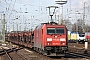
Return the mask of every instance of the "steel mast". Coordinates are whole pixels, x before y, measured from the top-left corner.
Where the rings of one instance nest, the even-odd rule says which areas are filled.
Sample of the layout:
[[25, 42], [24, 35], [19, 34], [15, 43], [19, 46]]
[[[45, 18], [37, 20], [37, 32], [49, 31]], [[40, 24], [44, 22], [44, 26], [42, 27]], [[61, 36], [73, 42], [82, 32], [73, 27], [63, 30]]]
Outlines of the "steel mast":
[[57, 5], [58, 3], [60, 6], [60, 18], [59, 23], [60, 25], [63, 24], [63, 4], [66, 4], [67, 2], [67, 0], [57, 0], [55, 1]]

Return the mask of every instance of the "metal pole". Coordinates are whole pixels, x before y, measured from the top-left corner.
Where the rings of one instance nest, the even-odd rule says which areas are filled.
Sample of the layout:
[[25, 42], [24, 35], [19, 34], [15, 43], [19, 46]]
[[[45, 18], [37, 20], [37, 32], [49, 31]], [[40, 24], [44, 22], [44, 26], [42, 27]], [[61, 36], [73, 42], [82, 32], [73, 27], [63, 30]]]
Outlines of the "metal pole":
[[62, 5], [67, 3], [67, 0], [66, 1], [64, 0], [57, 0], [55, 1], [57, 5], [58, 3], [60, 6], [60, 19], [59, 23], [60, 25], [63, 24], [63, 9], [62, 11], [63, 7], [64, 6]]
[[7, 22], [5, 22], [5, 31], [7, 34]]
[[55, 13], [55, 22], [57, 22], [56, 19], [57, 21], [56, 15]]
[[25, 32], [26, 30], [26, 18], [25, 20]]
[[13, 23], [13, 32], [14, 30], [14, 21]]
[[21, 32], [21, 25], [19, 27]]
[[51, 17], [51, 22], [53, 22], [52, 16], [54, 15], [50, 15]]
[[18, 30], [18, 23], [17, 25], [17, 32]]
[[87, 2], [84, 2], [84, 6], [83, 17], [83, 32], [85, 32], [85, 3]]
[[70, 1], [70, 14], [71, 12], [71, 0]]
[[3, 14], [3, 18], [2, 25], [3, 23], [2, 33], [3, 39], [2, 44], [5, 44], [5, 14]]
[[78, 32], [78, 25], [77, 14], [75, 14], [76, 16], [76, 22], [77, 20], [76, 27], [76, 32]]
[[63, 12], [62, 8], [63, 10], [63, 5], [60, 5], [60, 22], [59, 20], [60, 26], [63, 22]]
[[59, 14], [58, 16], [58, 24], [59, 22]]

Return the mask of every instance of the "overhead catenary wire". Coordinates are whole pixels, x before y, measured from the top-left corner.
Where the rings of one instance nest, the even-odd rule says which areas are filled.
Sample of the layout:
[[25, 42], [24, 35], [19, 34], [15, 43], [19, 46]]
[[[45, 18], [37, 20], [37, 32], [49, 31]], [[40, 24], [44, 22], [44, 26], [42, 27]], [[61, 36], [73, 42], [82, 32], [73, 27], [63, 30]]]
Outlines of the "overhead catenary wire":
[[13, 5], [9, 5], [12, 3], [9, 3], [5, 0], [1, 1], [2, 6], [1, 4], [0, 6], [5, 9], [3, 11], [5, 12], [2, 12], [8, 15], [10, 14], [10, 12], [14, 10], [15, 11], [12, 6]]

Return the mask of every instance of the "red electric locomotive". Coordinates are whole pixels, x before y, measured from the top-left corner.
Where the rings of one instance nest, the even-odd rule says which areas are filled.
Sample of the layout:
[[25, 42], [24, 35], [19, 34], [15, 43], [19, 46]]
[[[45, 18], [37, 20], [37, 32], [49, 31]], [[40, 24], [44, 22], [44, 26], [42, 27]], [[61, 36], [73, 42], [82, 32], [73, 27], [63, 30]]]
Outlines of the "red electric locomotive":
[[68, 51], [68, 44], [67, 31], [68, 31], [65, 25], [59, 25], [56, 23], [42, 23], [41, 25], [36, 27], [34, 33], [34, 50], [36, 50], [38, 52], [48, 56], [58, 56], [65, 55], [66, 51]]

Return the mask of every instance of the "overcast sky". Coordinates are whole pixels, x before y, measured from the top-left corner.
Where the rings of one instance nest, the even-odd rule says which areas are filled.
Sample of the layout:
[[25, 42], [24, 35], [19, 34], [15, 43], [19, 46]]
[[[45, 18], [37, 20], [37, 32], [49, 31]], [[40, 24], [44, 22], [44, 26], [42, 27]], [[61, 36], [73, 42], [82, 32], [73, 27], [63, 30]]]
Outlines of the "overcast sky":
[[[2, 14], [3, 11], [6, 15], [6, 18], [9, 26], [9, 23], [12, 23], [13, 21], [10, 20], [13, 19], [17, 18], [19, 19], [15, 20], [14, 19], [14, 23], [27, 23], [27, 26], [29, 26], [29, 22], [31, 24], [32, 23], [36, 24], [39, 20], [39, 23], [44, 22], [48, 22], [50, 19], [48, 12], [48, 9], [45, 8], [48, 6], [54, 5], [59, 7], [60, 6], [56, 4], [55, 1], [56, 0], [0, 0], [0, 13]], [[63, 7], [63, 19], [67, 19], [69, 15], [71, 17], [73, 17], [69, 19], [74, 20], [76, 19], [75, 15], [76, 11], [80, 12], [78, 13], [83, 13], [84, 9], [83, 11], [84, 4], [85, 2], [85, 13], [88, 14], [86, 18], [86, 19], [90, 19], [90, 18], [87, 17], [90, 16], [90, 10], [89, 12], [90, 8], [90, 0], [67, 0], [67, 4], [64, 4]], [[77, 15], [77, 18], [82, 18], [82, 15], [81, 14], [79, 15]], [[56, 12], [57, 16], [59, 13], [59, 9], [57, 9]], [[27, 12], [29, 13], [24, 13]], [[26, 28], [29, 29], [31, 28]], [[11, 26], [10, 28], [12, 28]]]

